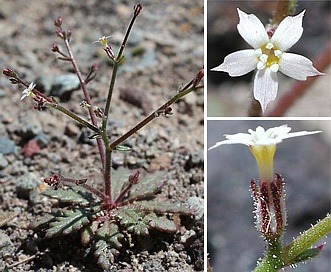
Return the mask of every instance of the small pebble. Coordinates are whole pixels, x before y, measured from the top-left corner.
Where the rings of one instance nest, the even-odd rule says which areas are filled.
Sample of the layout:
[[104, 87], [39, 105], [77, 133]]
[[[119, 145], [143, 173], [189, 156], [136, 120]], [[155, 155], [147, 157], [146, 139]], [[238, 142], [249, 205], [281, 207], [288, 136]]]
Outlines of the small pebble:
[[2, 156], [4, 155], [0, 153], [0, 170], [1, 170], [7, 167], [9, 163], [8, 162], [4, 156]]
[[17, 147], [15, 143], [13, 141], [6, 137], [0, 137], [0, 153], [4, 155], [13, 154], [17, 154]]

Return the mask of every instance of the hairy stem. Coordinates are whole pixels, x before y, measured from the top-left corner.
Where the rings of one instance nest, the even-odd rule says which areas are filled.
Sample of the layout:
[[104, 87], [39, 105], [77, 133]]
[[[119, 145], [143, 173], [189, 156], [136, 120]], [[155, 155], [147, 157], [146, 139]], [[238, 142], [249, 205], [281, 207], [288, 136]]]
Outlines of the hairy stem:
[[284, 248], [285, 262], [288, 265], [294, 262], [292, 261], [303, 252], [309, 248], [320, 239], [325, 236], [331, 232], [331, 217], [329, 213], [324, 219], [320, 221], [309, 229], [307, 230], [295, 239], [293, 240], [291, 244], [290, 244]]

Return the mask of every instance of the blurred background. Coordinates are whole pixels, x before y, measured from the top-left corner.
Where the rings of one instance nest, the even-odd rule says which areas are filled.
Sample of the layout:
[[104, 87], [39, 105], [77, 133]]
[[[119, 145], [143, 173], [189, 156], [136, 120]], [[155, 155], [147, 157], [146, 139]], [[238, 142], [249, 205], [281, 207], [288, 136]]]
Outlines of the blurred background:
[[[258, 178], [258, 170], [255, 159], [247, 146], [239, 144], [234, 145], [225, 145], [209, 151], [207, 155], [207, 167], [208, 247], [211, 264], [215, 271], [253, 271], [258, 258], [262, 257], [266, 249], [264, 241], [255, 227], [253, 217], [253, 201], [249, 190], [251, 178]], [[277, 145], [274, 164], [274, 170], [285, 178], [286, 202], [288, 213], [288, 224], [283, 240], [284, 244], [288, 244], [295, 237], [324, 217], [330, 210], [330, 141], [331, 121], [212, 121], [208, 120], [207, 125], [207, 148], [224, 139], [223, 134], [247, 133], [248, 128], [256, 129], [257, 125], [267, 128], [288, 124], [292, 128], [292, 132], [307, 130], [322, 130], [324, 133], [288, 139]], [[300, 264], [295, 271], [300, 272], [321, 272], [330, 271], [330, 264], [331, 240], [329, 236], [320, 240], [317, 245], [327, 242], [320, 256], [304, 265]]]
[[[237, 12], [238, 7], [245, 12], [249, 14], [255, 14], [265, 26], [272, 17], [276, 6], [276, 1], [207, 1], [207, 31], [207, 64], [208, 86], [208, 116], [246, 116], [252, 96], [254, 71], [242, 77], [230, 77], [226, 72], [210, 72], [210, 69], [220, 65], [223, 61], [225, 56], [236, 51], [251, 48], [238, 33], [237, 26], [239, 20]], [[293, 47], [289, 49], [289, 52], [303, 55], [314, 61], [327, 47], [330, 42], [330, 9], [331, 1], [299, 1], [296, 8], [295, 15], [306, 9], [305, 15], [303, 21], [303, 26], [304, 30], [301, 38]], [[305, 94], [286, 112], [285, 116], [331, 116], [331, 99], [330, 88], [331, 82], [330, 71], [330, 67], [323, 71], [326, 75], [318, 78]], [[293, 84], [297, 81], [278, 72], [279, 84], [278, 94], [276, 100], [268, 104], [267, 113], [274, 107], [281, 96], [289, 90]]]

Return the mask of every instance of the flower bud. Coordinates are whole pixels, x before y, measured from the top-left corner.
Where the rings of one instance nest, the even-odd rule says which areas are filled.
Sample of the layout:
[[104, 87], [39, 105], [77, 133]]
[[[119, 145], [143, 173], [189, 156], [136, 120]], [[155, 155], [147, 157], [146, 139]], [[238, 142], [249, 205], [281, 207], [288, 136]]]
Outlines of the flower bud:
[[60, 16], [55, 20], [54, 21], [54, 25], [58, 27], [61, 27], [62, 23], [62, 17]]

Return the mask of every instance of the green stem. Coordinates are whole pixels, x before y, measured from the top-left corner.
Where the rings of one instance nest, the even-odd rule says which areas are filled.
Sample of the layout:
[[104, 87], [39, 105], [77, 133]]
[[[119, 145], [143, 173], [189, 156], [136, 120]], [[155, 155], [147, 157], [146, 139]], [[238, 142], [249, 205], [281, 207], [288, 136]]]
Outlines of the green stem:
[[117, 57], [113, 61], [114, 67], [113, 65], [113, 70], [111, 80], [109, 87], [102, 124], [102, 129], [103, 133], [102, 137], [104, 144], [106, 154], [105, 155], [104, 175], [105, 189], [105, 193], [110, 199], [110, 203], [112, 203], [111, 188], [112, 187], [111, 182], [111, 175], [112, 149], [110, 148], [109, 141], [107, 134], [107, 125], [111, 102], [114, 88], [116, 79], [117, 73], [128, 38], [134, 23], [139, 14], [142, 7], [139, 3], [138, 5], [134, 7], [134, 13], [132, 18], [127, 29], [119, 51]]
[[271, 239], [266, 239], [268, 246], [268, 251], [267, 255], [257, 266], [254, 271], [255, 272], [267, 272], [265, 271], [271, 272], [275, 272], [280, 270], [284, 265], [283, 266], [282, 255], [282, 248], [280, 240], [280, 238], [269, 238]]
[[286, 265], [292, 264], [294, 259], [306, 250], [323, 237], [331, 232], [331, 217], [329, 213], [324, 219], [320, 221], [309, 229], [307, 230], [295, 239], [294, 239], [292, 243], [284, 247], [284, 260]]
[[47, 103], [49, 106], [50, 107], [60, 111], [61, 112], [70, 117], [78, 122], [82, 125], [101, 135], [101, 130], [95, 126], [91, 124], [74, 113], [60, 105], [56, 103]]
[[[258, 264], [254, 271], [255, 272], [263, 272], [267, 271], [272, 272], [277, 271], [284, 267], [288, 266], [295, 263], [295, 259], [301, 254], [311, 247], [315, 243], [323, 237], [331, 232], [331, 217], [329, 213], [325, 218], [316, 224], [299, 236], [290, 244], [279, 250], [277, 248], [277, 244], [272, 252], [269, 246], [268, 251], [268, 255], [260, 262]], [[274, 254], [277, 258], [272, 258]], [[270, 245], [274, 246], [274, 242]], [[278, 253], [282, 252], [280, 256]]]

